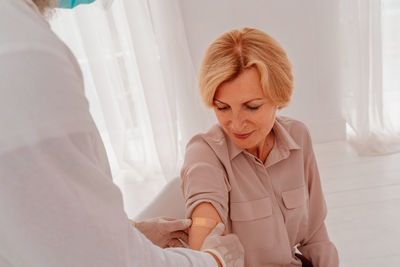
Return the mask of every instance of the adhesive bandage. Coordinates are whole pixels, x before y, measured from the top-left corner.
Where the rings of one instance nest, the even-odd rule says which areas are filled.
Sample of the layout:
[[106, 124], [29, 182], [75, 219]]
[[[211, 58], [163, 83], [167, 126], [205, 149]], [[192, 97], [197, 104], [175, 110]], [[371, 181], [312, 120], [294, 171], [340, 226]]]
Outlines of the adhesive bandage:
[[217, 225], [218, 222], [216, 220], [204, 217], [196, 217], [192, 218], [192, 227], [203, 227], [212, 229], [213, 228]]

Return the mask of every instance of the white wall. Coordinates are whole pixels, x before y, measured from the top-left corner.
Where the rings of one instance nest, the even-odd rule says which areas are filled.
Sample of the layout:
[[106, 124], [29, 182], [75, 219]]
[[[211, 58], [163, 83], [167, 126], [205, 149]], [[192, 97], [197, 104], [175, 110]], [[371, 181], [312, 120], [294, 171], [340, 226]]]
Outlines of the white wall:
[[224, 32], [233, 28], [252, 27], [265, 31], [279, 41], [286, 50], [294, 68], [295, 84], [295, 89], [292, 102], [288, 108], [284, 109], [281, 113], [303, 121], [308, 125], [315, 143], [331, 141], [345, 138], [345, 123], [341, 116], [339, 80], [338, 29], [338, 1], [298, 0], [192, 0], [180, 0], [188, 44], [197, 73], [207, 45]]

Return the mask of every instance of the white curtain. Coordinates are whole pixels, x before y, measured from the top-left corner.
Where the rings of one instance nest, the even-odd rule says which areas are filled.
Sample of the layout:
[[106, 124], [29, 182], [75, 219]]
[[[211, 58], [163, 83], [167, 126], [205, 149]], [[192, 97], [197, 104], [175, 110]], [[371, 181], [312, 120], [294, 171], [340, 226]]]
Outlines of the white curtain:
[[382, 155], [400, 151], [400, 74], [400, 30], [399, 26], [400, 20], [400, 8], [398, 0], [341, 0], [341, 15], [342, 53], [343, 57], [342, 68], [343, 108], [348, 127], [349, 140], [361, 155]]
[[92, 5], [82, 5], [72, 10], [57, 10], [51, 21], [52, 28], [71, 49], [78, 59], [84, 75], [86, 91], [92, 114], [99, 129], [106, 147], [115, 180], [122, 179], [146, 180], [163, 179], [168, 180], [178, 175], [185, 144], [191, 136], [207, 127], [208, 119], [196, 95], [195, 75], [187, 44], [178, 0], [157, 1], [149, 0], [115, 0], [110, 10], [104, 10]]

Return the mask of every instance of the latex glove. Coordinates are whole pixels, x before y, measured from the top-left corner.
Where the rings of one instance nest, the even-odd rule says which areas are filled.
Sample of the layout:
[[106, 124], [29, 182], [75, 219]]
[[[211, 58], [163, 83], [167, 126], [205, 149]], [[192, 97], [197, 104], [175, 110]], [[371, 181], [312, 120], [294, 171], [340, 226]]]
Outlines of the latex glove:
[[201, 251], [208, 252], [214, 255], [220, 260], [221, 266], [232, 267], [244, 267], [244, 249], [238, 238], [235, 234], [228, 234], [222, 237], [225, 227], [223, 223], [219, 223], [205, 239], [201, 248]]
[[132, 225], [133, 225], [150, 240], [154, 244], [162, 248], [171, 247], [185, 247], [180, 241], [181, 240], [188, 244], [188, 237], [187, 230], [191, 223], [191, 219], [175, 219], [163, 217], [160, 217], [151, 219], [137, 222], [132, 221]]

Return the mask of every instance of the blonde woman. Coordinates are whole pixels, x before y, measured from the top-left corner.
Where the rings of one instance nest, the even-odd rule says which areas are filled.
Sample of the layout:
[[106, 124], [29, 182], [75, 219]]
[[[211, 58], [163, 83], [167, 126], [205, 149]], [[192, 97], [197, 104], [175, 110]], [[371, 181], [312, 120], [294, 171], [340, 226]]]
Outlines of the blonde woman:
[[[186, 201], [187, 214], [193, 221], [189, 234], [189, 246], [194, 249], [199, 249], [210, 230], [219, 222], [225, 223], [227, 233], [237, 233], [245, 249], [245, 266], [313, 266], [334, 267], [338, 266], [338, 255], [334, 244], [330, 241], [324, 221], [327, 211], [311, 140], [308, 130], [304, 124], [291, 118], [276, 115], [276, 111], [288, 105], [292, 94], [293, 80], [291, 65], [284, 50], [276, 40], [260, 30], [245, 28], [241, 30], [232, 30], [223, 34], [208, 47], [203, 60], [199, 80], [200, 95], [205, 105], [213, 109], [219, 123], [206, 132], [193, 137], [187, 146], [184, 165], [181, 172], [183, 193]], [[297, 255], [296, 248], [302, 253]]]

